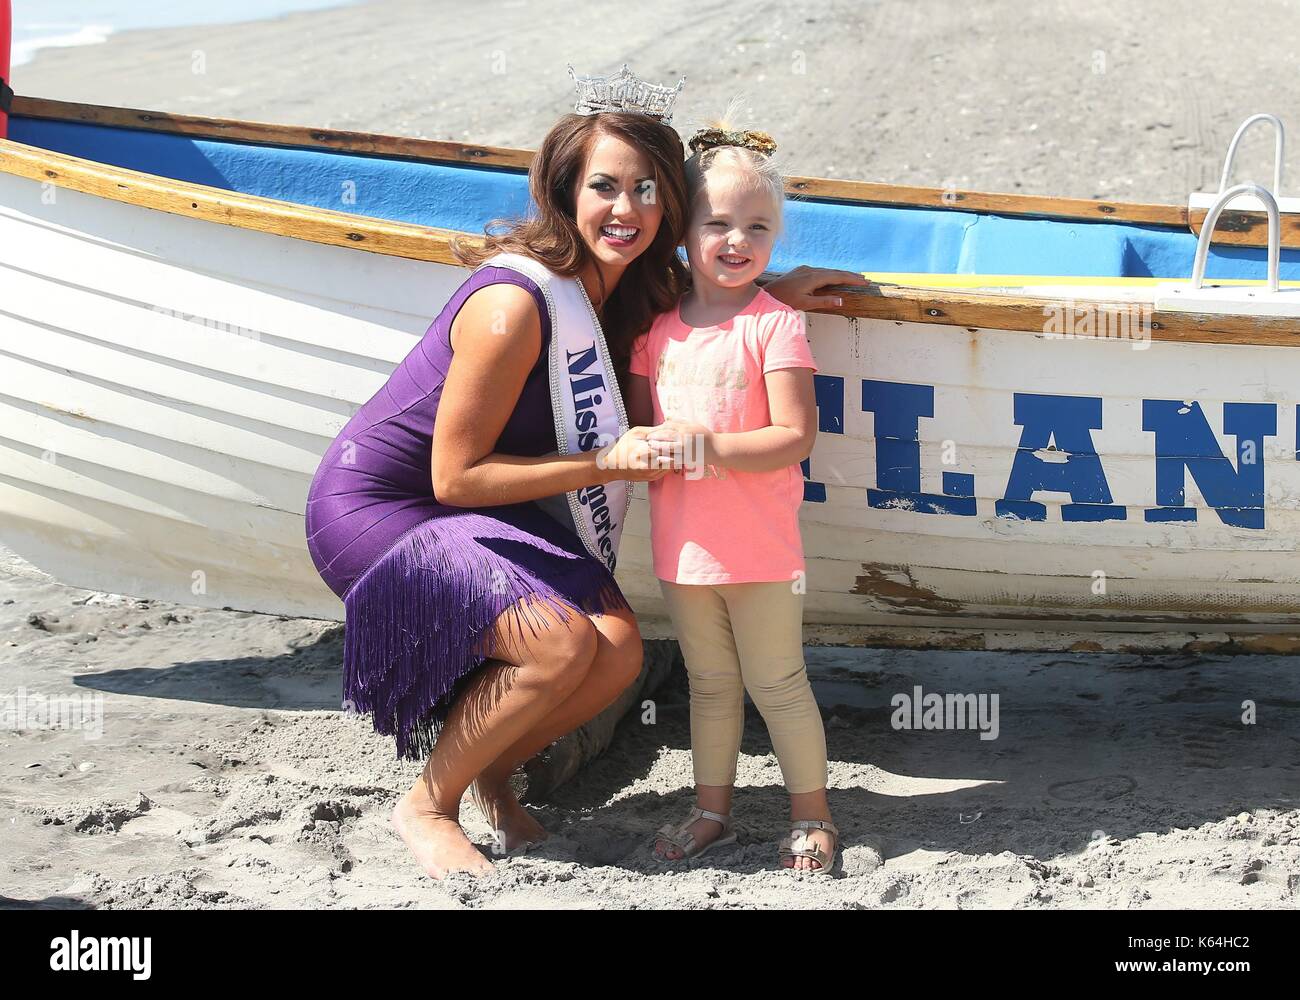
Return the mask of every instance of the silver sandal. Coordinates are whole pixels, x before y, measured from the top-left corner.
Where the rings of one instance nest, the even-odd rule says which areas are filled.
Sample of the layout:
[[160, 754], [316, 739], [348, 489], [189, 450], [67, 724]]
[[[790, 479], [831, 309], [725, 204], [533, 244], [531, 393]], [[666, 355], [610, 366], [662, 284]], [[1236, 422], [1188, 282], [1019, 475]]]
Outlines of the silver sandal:
[[[657, 831], [655, 839], [677, 849], [682, 852], [682, 857], [669, 859], [655, 851], [655, 857], [662, 863], [670, 863], [687, 860], [701, 855], [714, 847], [730, 845], [736, 842], [737, 836], [732, 826], [732, 817], [728, 814], [723, 814], [693, 807], [688, 818], [676, 826], [666, 824]], [[720, 824], [723, 828], [716, 838], [701, 846], [695, 836], [688, 828], [699, 819], [711, 820]]]
[[[794, 872], [823, 875], [829, 873], [835, 861], [840, 839], [839, 831], [833, 822], [818, 820], [799, 820], [791, 822], [789, 835], [780, 841], [779, 858], [782, 862], [786, 858], [806, 858], [817, 862], [820, 867], [799, 869], [791, 865], [788, 870]], [[829, 855], [807, 837], [808, 830], [826, 830], [834, 836], [834, 842]]]

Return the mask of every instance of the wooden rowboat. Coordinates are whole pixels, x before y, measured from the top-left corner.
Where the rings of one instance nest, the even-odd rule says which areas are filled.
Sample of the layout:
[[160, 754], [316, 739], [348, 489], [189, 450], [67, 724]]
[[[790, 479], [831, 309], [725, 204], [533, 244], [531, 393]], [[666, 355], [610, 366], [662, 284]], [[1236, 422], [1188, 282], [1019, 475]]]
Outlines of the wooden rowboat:
[[[1194, 293], [1187, 281], [1209, 205], [1140, 205], [791, 178], [788, 226], [774, 268], [804, 263], [864, 270], [879, 282], [833, 312], [810, 315], [822, 433], [809, 463], [803, 512], [809, 640], [1015, 647], [1161, 648], [1228, 636], [1285, 649], [1300, 620], [1300, 303], [1300, 215], [1278, 215], [1280, 291], [1264, 286], [1270, 191], [1255, 189], [1253, 205], [1223, 211], [1207, 263], [1214, 285]], [[18, 98], [0, 154], [0, 542], [68, 584], [194, 604], [337, 620], [343, 608], [318, 578], [304, 547], [305, 490], [327, 444], [413, 345], [465, 274], [448, 251], [449, 239], [525, 209], [528, 151], [212, 119]], [[643, 486], [625, 534], [618, 578], [652, 633], [662, 609], [651, 573]]]

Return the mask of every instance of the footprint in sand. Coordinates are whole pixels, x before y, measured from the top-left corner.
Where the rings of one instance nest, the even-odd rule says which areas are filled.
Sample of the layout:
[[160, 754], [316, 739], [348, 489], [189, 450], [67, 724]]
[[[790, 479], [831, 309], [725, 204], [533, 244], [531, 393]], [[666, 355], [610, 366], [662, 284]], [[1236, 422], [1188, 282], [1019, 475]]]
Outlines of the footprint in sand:
[[1136, 787], [1136, 781], [1127, 775], [1110, 775], [1053, 784], [1048, 789], [1050, 795], [1068, 802], [1082, 802], [1098, 800], [1110, 801], [1132, 792]]

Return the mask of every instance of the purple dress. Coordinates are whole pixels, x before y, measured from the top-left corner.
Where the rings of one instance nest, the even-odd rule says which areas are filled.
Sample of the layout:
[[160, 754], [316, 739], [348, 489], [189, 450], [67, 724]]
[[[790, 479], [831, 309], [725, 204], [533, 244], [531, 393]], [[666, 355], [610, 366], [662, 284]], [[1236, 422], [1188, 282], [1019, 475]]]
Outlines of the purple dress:
[[517, 603], [529, 596], [544, 602], [566, 620], [574, 613], [597, 613], [628, 606], [609, 569], [589, 554], [572, 529], [532, 502], [480, 508], [453, 507], [437, 502], [431, 483], [431, 439], [444, 381], [452, 356], [449, 330], [459, 310], [472, 291], [503, 281], [526, 288], [537, 302], [541, 319], [542, 351], [493, 450], [517, 456], [540, 456], [557, 451], [548, 380], [549, 315], [540, 288], [527, 277], [503, 267], [477, 269], [457, 290], [419, 342], [394, 371], [383, 387], [351, 418], [327, 450], [313, 479], [306, 505], [307, 547], [322, 578], [345, 602], [344, 698], [355, 710], [372, 713], [376, 731], [395, 736], [398, 755], [413, 760], [426, 758], [461, 686], [491, 654], [491, 625], [509, 610], [516, 626], [527, 627], [535, 614]]

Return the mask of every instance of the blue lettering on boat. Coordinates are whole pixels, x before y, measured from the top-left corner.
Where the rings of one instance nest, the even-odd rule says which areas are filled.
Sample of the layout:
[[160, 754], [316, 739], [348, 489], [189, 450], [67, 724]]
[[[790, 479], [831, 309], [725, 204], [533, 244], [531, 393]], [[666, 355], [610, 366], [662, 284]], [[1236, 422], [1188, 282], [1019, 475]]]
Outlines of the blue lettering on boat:
[[1263, 437], [1276, 435], [1276, 405], [1272, 403], [1223, 403], [1223, 432], [1237, 437], [1237, 469], [1222, 453], [1198, 402], [1172, 400], [1143, 399], [1143, 430], [1155, 433], [1156, 474], [1155, 479], [1157, 508], [1146, 511], [1146, 521], [1196, 521], [1196, 509], [1185, 505], [1185, 472], [1190, 474], [1208, 504], [1214, 507], [1223, 523], [1238, 527], [1262, 529], [1264, 525], [1264, 472]]
[[862, 410], [875, 413], [876, 469], [877, 489], [868, 489], [868, 505], [874, 508], [902, 507], [920, 512], [974, 516], [976, 512], [973, 474], [942, 473], [942, 495], [923, 493], [920, 488], [921, 476], [919, 422], [921, 417], [933, 417], [934, 386], [862, 380], [861, 392]]
[[[1014, 396], [1014, 422], [1023, 429], [1003, 498], [996, 502], [995, 509], [998, 516], [1045, 521], [1046, 505], [1030, 500], [1035, 491], [1063, 492], [1070, 494], [1073, 502], [1061, 506], [1062, 521], [1125, 520], [1128, 512], [1123, 506], [1113, 505], [1110, 489], [1090, 431], [1102, 428], [1102, 400], [1098, 397], [1057, 396], [1016, 392]], [[1049, 461], [1036, 453], [1054, 443], [1067, 460], [1061, 462]]]
[[[817, 374], [814, 377], [819, 432], [843, 434], [844, 377]], [[806, 458], [800, 465], [807, 480], [804, 487], [804, 500], [811, 502], [826, 502], [825, 484], [811, 480], [810, 459]]]
[[[1142, 430], [1153, 435], [1155, 506], [1143, 511], [1146, 523], [1197, 522], [1197, 508], [1185, 504], [1187, 475], [1224, 525], [1262, 530], [1265, 526], [1264, 439], [1277, 434], [1277, 409], [1274, 403], [1224, 402], [1222, 418], [1223, 434], [1236, 437], [1236, 461], [1224, 454], [1198, 401], [1142, 399]], [[1064, 493], [1071, 501], [1060, 506], [1062, 522], [1124, 521], [1129, 517], [1125, 505], [1115, 503], [1092, 433], [1103, 428], [1103, 397], [1013, 393], [1013, 421], [1021, 430], [1005, 489], [993, 505], [996, 516], [1027, 521], [1046, 521], [1047, 505], [1032, 499], [1036, 492]], [[975, 474], [943, 471], [941, 494], [922, 492], [920, 420], [935, 416], [935, 386], [865, 379], [861, 381], [861, 410], [873, 414], [876, 455], [874, 486], [867, 489], [867, 506], [878, 509], [901, 509], [920, 514], [976, 516]], [[842, 377], [815, 375], [819, 433], [844, 434], [845, 381]], [[813, 479], [810, 458], [802, 462], [805, 502], [826, 503], [826, 484]], [[1296, 405], [1297, 458], [1300, 462], [1300, 407]], [[1042, 453], [1058, 451], [1061, 459], [1052, 462]]]

